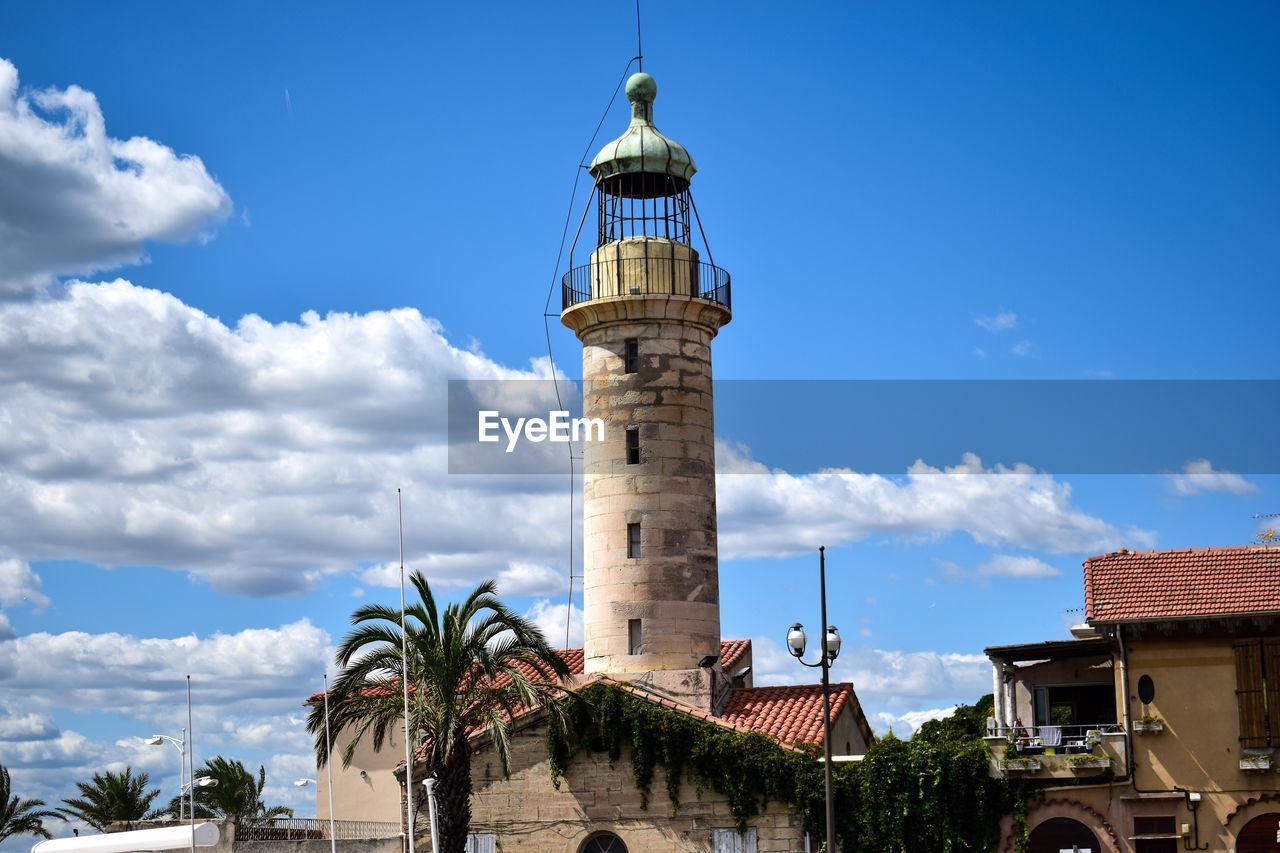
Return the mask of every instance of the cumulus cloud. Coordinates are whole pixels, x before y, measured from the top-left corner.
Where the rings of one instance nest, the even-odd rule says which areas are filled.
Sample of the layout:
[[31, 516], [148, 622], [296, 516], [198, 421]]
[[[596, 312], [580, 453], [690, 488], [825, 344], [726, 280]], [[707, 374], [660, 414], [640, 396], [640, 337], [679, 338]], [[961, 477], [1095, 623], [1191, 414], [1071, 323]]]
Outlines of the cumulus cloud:
[[554, 568], [567, 551], [567, 497], [562, 476], [447, 476], [447, 379], [545, 379], [545, 367], [513, 370], [448, 343], [439, 324], [413, 309], [302, 317], [299, 323], [271, 323], [251, 315], [231, 327], [164, 293], [119, 280], [105, 284], [71, 283], [60, 298], [0, 303], [0, 427], [0, 541], [23, 559], [80, 559], [103, 565], [158, 565], [191, 571], [220, 589], [249, 594], [304, 592], [326, 573], [366, 569], [364, 582], [398, 585], [398, 564], [369, 564], [397, 553], [395, 486], [404, 488], [407, 558], [443, 585], [461, 585], [498, 574], [512, 593], [546, 594], [562, 590], [564, 573]]
[[197, 156], [179, 154], [156, 141], [140, 136], [121, 141], [107, 134], [105, 118], [93, 93], [73, 84], [64, 89], [21, 90], [17, 69], [10, 61], [0, 57], [0, 294], [12, 294], [46, 283], [55, 275], [80, 274], [141, 260], [147, 241], [182, 241], [206, 236], [212, 226], [228, 217], [232, 206], [227, 194]]
[[982, 545], [1031, 548], [1061, 553], [1107, 550], [1127, 544], [1152, 544], [1152, 533], [1131, 529], [1122, 531], [1102, 519], [1085, 512], [1073, 505], [1070, 485], [1024, 465], [988, 467], [970, 453], [956, 466], [936, 468], [918, 460], [901, 479], [841, 469], [828, 469], [801, 475], [771, 469], [751, 459], [743, 448], [721, 443], [717, 448], [721, 558], [795, 555], [818, 541], [834, 547], [877, 533], [919, 536], [963, 532]]
[[[865, 714], [877, 729], [886, 731], [890, 722], [913, 720], [912, 731], [927, 719], [948, 714], [960, 703], [970, 704], [991, 691], [991, 667], [987, 657], [978, 653], [892, 650], [846, 644], [832, 670], [832, 680], [852, 682]], [[788, 652], [772, 637], [753, 638], [753, 682], [760, 686], [813, 682], [814, 672], [799, 666]]]
[[12, 607], [24, 604], [40, 609], [49, 604], [49, 598], [42, 593], [40, 578], [25, 561], [14, 558], [0, 559], [0, 607]]
[[[14, 777], [16, 790], [53, 802], [70, 794], [71, 782], [104, 770], [119, 771], [128, 766], [151, 773], [155, 784], [176, 785], [177, 757], [171, 748], [146, 745], [142, 738], [156, 731], [176, 736], [187, 725], [185, 675], [192, 672], [197, 760], [219, 753], [247, 759], [256, 751], [276, 756], [271, 760], [295, 775], [288, 779], [270, 778], [271, 785], [288, 786], [301, 766], [314, 769], [301, 701], [320, 688], [320, 675], [333, 659], [329, 636], [305, 619], [275, 628], [261, 628], [201, 637], [141, 637], [117, 633], [35, 633], [0, 641], [0, 673], [4, 678], [5, 702], [0, 703], [0, 752]], [[56, 714], [65, 709], [103, 713], [130, 720], [136, 735], [104, 741], [56, 723]]]
[[6, 697], [37, 713], [56, 707], [86, 708], [169, 724], [185, 715], [185, 675], [194, 672], [193, 686], [203, 731], [214, 731], [213, 721], [266, 714], [286, 715], [297, 712], [301, 699], [315, 691], [315, 682], [330, 660], [329, 636], [305, 619], [276, 628], [248, 629], [234, 633], [216, 633], [207, 637], [147, 638], [118, 633], [92, 634], [78, 631], [26, 634], [0, 643], [0, 667], [7, 666]]
[[566, 629], [568, 629], [568, 647], [577, 648], [583, 646], [583, 612], [579, 607], [562, 602], [554, 603], [548, 599], [540, 599], [535, 602], [525, 616], [537, 625], [546, 637], [548, 643], [554, 648], [565, 647]]
[[955, 579], [975, 579], [980, 580], [996, 577], [1031, 579], [1039, 579], [1060, 576], [1062, 571], [1033, 556], [993, 555], [974, 571], [968, 571], [952, 561], [940, 561], [945, 576]]
[[908, 738], [926, 722], [937, 719], [942, 719], [952, 716], [957, 706], [910, 711], [900, 714], [883, 711], [876, 713], [870, 717], [869, 721], [876, 732], [882, 735], [890, 731], [901, 738]]
[[1018, 316], [1015, 312], [1003, 311], [990, 315], [979, 315], [974, 317], [975, 324], [986, 331], [994, 333], [1015, 329], [1018, 325]]
[[1204, 492], [1225, 493], [1239, 495], [1255, 493], [1258, 489], [1256, 485], [1237, 474], [1215, 470], [1209, 459], [1190, 460], [1185, 464], [1181, 473], [1171, 476], [1171, 485], [1175, 492], [1181, 495], [1192, 495]]

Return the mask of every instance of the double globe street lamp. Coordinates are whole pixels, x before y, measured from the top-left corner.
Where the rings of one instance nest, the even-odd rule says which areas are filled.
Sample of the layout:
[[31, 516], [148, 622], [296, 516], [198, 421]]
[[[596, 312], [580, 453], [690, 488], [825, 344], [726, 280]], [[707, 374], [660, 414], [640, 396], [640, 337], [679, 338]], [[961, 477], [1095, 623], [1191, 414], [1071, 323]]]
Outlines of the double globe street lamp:
[[837, 628], [827, 622], [825, 575], [825, 546], [819, 548], [820, 562], [820, 596], [821, 624], [826, 627], [822, 637], [821, 657], [817, 663], [809, 663], [803, 660], [807, 642], [807, 636], [801, 623], [792, 624], [786, 638], [789, 651], [803, 666], [822, 669], [824, 772], [825, 793], [826, 853], [835, 853], [834, 806], [832, 782], [831, 716], [830, 701], [830, 668], [838, 656], [842, 642]]

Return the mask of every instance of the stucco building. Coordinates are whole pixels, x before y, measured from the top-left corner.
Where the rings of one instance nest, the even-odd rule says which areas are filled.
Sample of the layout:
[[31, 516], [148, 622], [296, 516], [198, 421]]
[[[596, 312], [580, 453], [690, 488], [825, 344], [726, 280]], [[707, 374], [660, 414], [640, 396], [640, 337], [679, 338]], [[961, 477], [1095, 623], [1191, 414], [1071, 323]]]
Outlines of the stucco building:
[[[730, 274], [709, 259], [690, 188], [697, 167], [686, 148], [658, 131], [652, 120], [657, 84], [649, 74], [637, 73], [625, 84], [632, 116], [623, 134], [603, 147], [589, 167], [595, 183], [596, 239], [585, 264], [571, 267], [564, 279], [561, 319], [583, 343], [583, 415], [605, 423], [604, 440], [584, 442], [584, 648], [562, 651], [578, 686], [603, 679], [641, 699], [731, 730], [764, 733], [786, 746], [824, 745], [823, 698], [821, 686], [754, 687], [750, 642], [721, 640], [720, 628], [711, 347], [716, 334], [731, 320]], [[626, 753], [616, 763], [601, 755], [581, 752], [566, 769], [558, 789], [552, 782], [542, 714], [528, 713], [514, 720], [511, 774], [506, 777], [484, 731], [474, 734], [472, 847], [478, 852], [621, 853], [628, 851], [802, 851], [810, 845], [795, 809], [772, 802], [741, 832], [735, 829], [726, 796], [684, 785], [677, 815], [662, 790], [643, 808]], [[349, 768], [334, 768], [334, 810], [339, 819], [394, 820], [402, 813], [400, 758], [404, 752], [394, 739], [380, 752], [360, 743]], [[851, 684], [832, 685], [831, 751], [837, 758], [862, 755], [873, 738]], [[328, 789], [318, 773], [317, 813], [328, 815]]]
[[[1046, 782], [1049, 790], [1029, 810], [1030, 853], [1070, 850], [1116, 853], [1166, 853], [1187, 849], [1256, 853], [1280, 851], [1280, 780], [1275, 759], [1280, 733], [1280, 547], [1254, 546], [1187, 550], [1120, 551], [1087, 559], [1084, 565], [1085, 621], [1074, 629], [1075, 640], [992, 647], [985, 650], [993, 664], [996, 711], [988, 741], [994, 750], [992, 773], [1015, 774]], [[1006, 850], [1014, 848], [1006, 831]]]

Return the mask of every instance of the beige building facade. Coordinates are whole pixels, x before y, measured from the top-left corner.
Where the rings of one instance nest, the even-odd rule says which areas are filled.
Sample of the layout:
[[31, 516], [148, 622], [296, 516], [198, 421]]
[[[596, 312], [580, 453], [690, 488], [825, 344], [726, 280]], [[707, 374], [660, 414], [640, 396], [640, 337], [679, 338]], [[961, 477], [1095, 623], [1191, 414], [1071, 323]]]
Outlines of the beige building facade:
[[[1078, 640], [988, 648], [995, 672], [996, 714], [988, 740], [993, 750], [993, 773], [1022, 776], [1045, 786], [1045, 797], [1030, 807], [1030, 853], [1076, 849], [1120, 853], [1160, 853], [1189, 849], [1253, 853], [1280, 851], [1280, 588], [1280, 547], [1254, 547], [1113, 553], [1086, 561], [1086, 623], [1077, 627]], [[1007, 833], [1005, 850], [1015, 849]]]

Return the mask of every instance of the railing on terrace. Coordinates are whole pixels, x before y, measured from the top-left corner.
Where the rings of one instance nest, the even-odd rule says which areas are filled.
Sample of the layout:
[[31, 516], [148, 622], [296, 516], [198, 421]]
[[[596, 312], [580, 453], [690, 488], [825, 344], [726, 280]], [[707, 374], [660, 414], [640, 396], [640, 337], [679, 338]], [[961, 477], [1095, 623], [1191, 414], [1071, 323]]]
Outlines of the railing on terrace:
[[731, 308], [731, 277], [727, 271], [712, 264], [694, 260], [668, 257], [619, 257], [572, 268], [564, 276], [562, 282], [562, 310], [567, 310], [577, 304], [599, 298], [656, 295], [676, 295], [705, 300]]
[[[297, 840], [330, 839], [330, 821], [322, 819], [279, 818], [267, 821], [242, 824], [236, 829], [236, 841], [255, 841], [268, 842]], [[379, 839], [396, 837], [401, 834], [401, 824], [393, 822], [334, 820], [333, 824], [334, 836], [337, 840]]]
[[1007, 745], [1014, 747], [1019, 754], [1028, 755], [1043, 754], [1050, 750], [1060, 754], [1068, 754], [1089, 752], [1100, 743], [1105, 735], [1123, 733], [1123, 727], [1113, 723], [1095, 723], [1066, 726], [993, 726], [988, 729], [989, 742], [998, 743], [998, 739], [1004, 740]]

